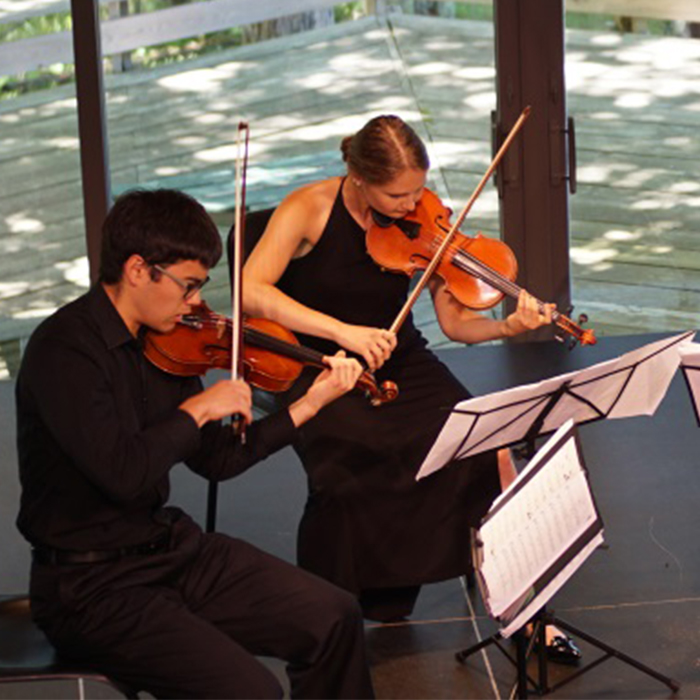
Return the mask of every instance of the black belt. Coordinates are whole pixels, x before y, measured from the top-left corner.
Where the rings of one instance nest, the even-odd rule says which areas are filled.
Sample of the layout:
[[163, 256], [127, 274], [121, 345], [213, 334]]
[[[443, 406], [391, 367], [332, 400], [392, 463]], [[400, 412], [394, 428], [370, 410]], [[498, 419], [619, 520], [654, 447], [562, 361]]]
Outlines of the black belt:
[[131, 556], [145, 556], [163, 553], [169, 549], [169, 532], [154, 540], [136, 545], [116, 549], [102, 550], [88, 550], [84, 551], [66, 550], [43, 547], [35, 547], [32, 551], [33, 562], [43, 565], [97, 564], [112, 561]]

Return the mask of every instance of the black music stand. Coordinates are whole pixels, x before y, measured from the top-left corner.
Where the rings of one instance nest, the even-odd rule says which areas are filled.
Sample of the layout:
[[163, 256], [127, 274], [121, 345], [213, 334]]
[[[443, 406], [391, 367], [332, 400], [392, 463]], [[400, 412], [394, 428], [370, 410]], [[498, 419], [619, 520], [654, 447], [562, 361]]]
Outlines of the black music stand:
[[[473, 559], [476, 564], [476, 574], [485, 603], [492, 617], [502, 623], [502, 629], [486, 639], [455, 654], [456, 660], [463, 664], [468, 657], [493, 643], [516, 668], [518, 674], [510, 697], [527, 698], [529, 686], [540, 696], [555, 691], [609, 658], [616, 658], [663, 683], [675, 692], [681, 687], [679, 683], [555, 616], [546, 606], [549, 601], [602, 541], [603, 524], [589, 485], [578, 436], [572, 421], [568, 421], [546, 444], [509, 489], [496, 501], [483, 521], [478, 535], [473, 538]], [[559, 508], [571, 509], [564, 521], [564, 527], [573, 527], [569, 533], [555, 530], [560, 541], [547, 553], [546, 566], [527, 591], [516, 590], [506, 609], [502, 604], [498, 610], [490, 599], [491, 593], [484, 571], [484, 544], [480, 538], [490, 520], [503, 516], [504, 508], [516, 505], [519, 498], [524, 502], [510, 517], [510, 526], [499, 525], [501, 532], [515, 533], [518, 529], [515, 524], [525, 511], [543, 522], [558, 519], [547, 509], [555, 498]], [[551, 623], [601, 650], [603, 655], [577, 670], [556, 684], [549, 686], [545, 627]], [[527, 672], [528, 661], [536, 648], [538, 676], [535, 681]], [[516, 644], [515, 658], [506, 650], [500, 641], [513, 635]], [[498, 542], [491, 541], [487, 548], [495, 550], [490, 555], [498, 556]], [[527, 503], [526, 490], [534, 491], [539, 495]], [[530, 534], [530, 541], [525, 543], [524, 551], [532, 550], [534, 534]], [[529, 637], [522, 631], [529, 622], [534, 626]], [[558, 470], [554, 479], [545, 476], [547, 469]], [[535, 486], [536, 477], [545, 477], [545, 485]], [[514, 551], [511, 543], [508, 552]]]
[[[527, 456], [534, 455], [536, 439], [551, 434], [567, 421], [583, 424], [606, 418], [617, 418], [653, 414], [663, 398], [680, 363], [679, 347], [691, 343], [695, 332], [688, 332], [652, 343], [615, 359], [537, 383], [463, 401], [456, 405], [415, 478], [424, 478], [454, 460], [503, 447], [521, 447]], [[494, 643], [517, 668], [517, 697], [527, 697], [529, 682], [540, 695], [553, 691], [610, 658], [617, 658], [658, 680], [675, 692], [680, 688], [678, 682], [656, 671], [555, 616], [545, 606], [533, 614], [534, 630], [529, 639], [520, 631], [515, 633], [517, 655], [515, 661], [500, 643], [503, 637], [500, 632], [455, 655], [462, 664], [470, 655]], [[548, 686], [545, 629], [546, 624], [553, 624], [603, 651], [604, 655], [584, 666], [556, 685]], [[527, 662], [538, 639], [539, 682], [534, 682], [527, 674]]]
[[536, 439], [551, 434], [568, 420], [580, 425], [600, 420], [653, 414], [663, 398], [680, 363], [680, 348], [691, 343], [695, 332], [689, 331], [673, 337], [653, 342], [619, 357], [584, 369], [550, 378], [534, 384], [525, 385], [460, 402], [451, 409], [449, 417], [418, 472], [416, 479], [422, 479], [453, 461], [503, 447], [524, 447], [528, 456], [534, 454]]

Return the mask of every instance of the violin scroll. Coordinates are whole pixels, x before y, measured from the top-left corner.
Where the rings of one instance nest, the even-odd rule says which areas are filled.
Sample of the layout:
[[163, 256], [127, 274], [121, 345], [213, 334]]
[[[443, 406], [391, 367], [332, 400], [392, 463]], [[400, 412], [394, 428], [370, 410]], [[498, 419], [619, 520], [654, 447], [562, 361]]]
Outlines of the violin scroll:
[[[582, 327], [588, 321], [588, 317], [585, 313], [579, 314], [578, 323], [576, 323], [567, 316], [555, 311], [553, 315], [553, 321], [557, 327], [569, 335], [570, 339], [569, 349], [572, 349], [578, 342], [582, 345], [594, 345], [598, 342], [592, 329], [586, 329]], [[564, 337], [557, 336], [559, 340], [564, 340]]]
[[357, 387], [364, 391], [372, 406], [377, 407], [396, 399], [399, 393], [398, 387], [395, 382], [389, 381], [385, 381], [378, 385], [376, 380], [370, 372], [364, 372], [358, 380]]

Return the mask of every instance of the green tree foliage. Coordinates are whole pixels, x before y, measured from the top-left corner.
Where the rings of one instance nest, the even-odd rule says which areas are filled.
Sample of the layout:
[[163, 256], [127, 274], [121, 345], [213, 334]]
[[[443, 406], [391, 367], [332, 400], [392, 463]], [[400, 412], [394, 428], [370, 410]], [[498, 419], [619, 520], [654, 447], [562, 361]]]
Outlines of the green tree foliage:
[[[202, 36], [187, 38], [161, 45], [144, 47], [131, 53], [129, 64], [132, 68], [150, 68], [167, 63], [177, 62], [240, 45], [250, 39], [245, 36], [242, 28], [234, 27]], [[74, 80], [73, 64], [56, 64], [48, 67], [14, 76], [0, 76], [0, 99], [12, 97], [34, 90], [53, 87]], [[69, 11], [28, 18], [20, 22], [0, 24], [0, 42], [16, 41], [56, 32], [70, 31], [72, 26]], [[153, 12], [175, 6], [205, 0], [129, 0], [125, 3], [128, 14]], [[334, 21], [339, 22], [351, 20], [361, 15], [364, 9], [364, 2], [360, 1], [341, 3], [334, 8]], [[108, 19], [109, 7], [103, 4], [100, 11], [103, 21]], [[107, 72], [112, 68], [108, 60], [104, 65]]]

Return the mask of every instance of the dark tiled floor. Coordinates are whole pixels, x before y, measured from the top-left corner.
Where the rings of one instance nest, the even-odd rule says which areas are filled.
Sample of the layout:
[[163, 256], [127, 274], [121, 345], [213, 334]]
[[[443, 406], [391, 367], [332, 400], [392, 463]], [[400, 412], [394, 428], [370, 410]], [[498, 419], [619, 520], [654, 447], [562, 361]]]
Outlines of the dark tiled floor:
[[[700, 507], [700, 477], [694, 449], [700, 437], [683, 379], [679, 374], [655, 416], [604, 422], [581, 427], [580, 433], [591, 484], [605, 524], [605, 547], [598, 549], [555, 597], [551, 607], [561, 618], [681, 683], [679, 698], [700, 698]], [[400, 625], [367, 625], [367, 638], [378, 698], [507, 698], [515, 678], [513, 667], [494, 645], [468, 659], [464, 667], [455, 661], [454, 653], [497, 631], [474, 590], [465, 595], [459, 580], [424, 587], [412, 621]], [[287, 449], [233, 482], [224, 485], [220, 492], [219, 529], [243, 537], [284, 558], [293, 559], [296, 524], [304, 501], [305, 482], [295, 456]], [[605, 339], [594, 348], [578, 348], [570, 353], [555, 343], [445, 351], [442, 355], [476, 395], [587, 366], [641, 346], [657, 337], [632, 336]], [[616, 659], [611, 659], [551, 694], [557, 698], [665, 698], [673, 695], [666, 686]], [[14, 454], [3, 462], [2, 518], [9, 537], [0, 542], [0, 579], [2, 591], [15, 592], [24, 585], [26, 562], [11, 531], [16, 487]], [[201, 518], [204, 513], [205, 491], [200, 479], [178, 468], [175, 473], [173, 499]], [[0, 687], [0, 697], [75, 697], [74, 688], [54, 687], [39, 694]], [[3, 419], [11, 416], [10, 391], [5, 383], [0, 394]], [[570, 669], [548, 665], [552, 684], [571, 674]], [[3, 420], [3, 445], [13, 446], [9, 422]], [[584, 642], [580, 643], [588, 661], [599, 653]], [[91, 696], [108, 697], [102, 689], [94, 689]], [[282, 675], [282, 664], [271, 662]]]
[[[552, 601], [553, 610], [564, 620], [682, 684], [678, 698], [700, 698], [700, 544], [697, 537], [700, 514], [700, 476], [694, 448], [700, 436], [683, 380], [679, 373], [655, 416], [596, 423], [581, 428], [583, 451], [590, 474], [591, 484], [605, 524], [605, 545], [595, 552]], [[454, 651], [475, 644], [479, 638], [471, 621], [469, 608], [451, 583], [426, 588], [417, 621], [403, 627], [373, 629], [368, 632], [379, 696], [397, 698], [508, 697], [515, 676], [512, 667], [495, 646], [471, 657], [463, 668], [454, 662]], [[657, 337], [630, 337], [604, 340], [597, 348], [578, 348], [571, 353], [554, 345], [529, 345], [516, 348], [473, 348], [463, 353], [448, 351], [443, 355], [477, 394], [583, 367], [646, 344]], [[552, 698], [661, 698], [673, 694], [665, 685], [617, 659], [611, 659], [554, 692]], [[472, 591], [475, 623], [482, 638], [494, 632], [494, 624], [483, 616], [483, 605]], [[572, 673], [568, 668], [549, 664], [550, 684], [555, 684]], [[581, 641], [587, 662], [601, 653]]]

